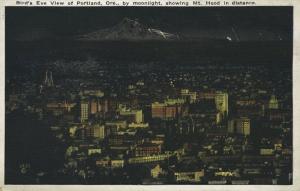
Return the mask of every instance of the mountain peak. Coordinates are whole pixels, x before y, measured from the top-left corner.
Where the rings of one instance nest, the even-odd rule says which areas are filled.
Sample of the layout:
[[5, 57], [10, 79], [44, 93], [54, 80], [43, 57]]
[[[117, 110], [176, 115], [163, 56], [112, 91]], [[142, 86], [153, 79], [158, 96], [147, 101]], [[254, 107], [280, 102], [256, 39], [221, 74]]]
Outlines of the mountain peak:
[[127, 17], [124, 17], [121, 21], [121, 23], [126, 23], [124, 24], [129, 23], [137, 23], [138, 21], [138, 19], [131, 19]]
[[158, 29], [154, 29], [146, 26], [137, 21], [139, 20], [137, 19], [132, 19], [125, 17], [116, 25], [110, 28], [103, 29], [90, 33], [84, 35], [79, 38], [81, 40], [102, 41], [100, 40], [132, 40], [136, 41], [137, 40], [178, 40], [178, 35], [174, 35], [174, 34], [164, 32]]
[[118, 25], [133, 26], [131, 27], [135, 26], [140, 25], [140, 22], [139, 24], [136, 18], [136, 20], [130, 19], [126, 17], [125, 18], [124, 17]]

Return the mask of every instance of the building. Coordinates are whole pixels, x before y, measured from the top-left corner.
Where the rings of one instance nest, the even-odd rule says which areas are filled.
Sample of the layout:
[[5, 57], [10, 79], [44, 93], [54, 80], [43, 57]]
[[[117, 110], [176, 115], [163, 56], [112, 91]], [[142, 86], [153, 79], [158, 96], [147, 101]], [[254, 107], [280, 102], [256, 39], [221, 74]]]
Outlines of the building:
[[245, 135], [250, 135], [250, 119], [245, 117], [243, 117], [241, 118], [236, 121], [237, 127], [237, 133]]
[[92, 133], [94, 134], [92, 134], [94, 138], [104, 139], [108, 133], [107, 133], [104, 125], [96, 125], [91, 128], [92, 129]]
[[149, 141], [151, 142], [151, 143], [159, 145], [163, 145], [165, 141], [165, 136], [163, 135], [157, 135]]
[[100, 112], [101, 113], [107, 113], [108, 111], [108, 100], [103, 98], [98, 98], [98, 97], [96, 98], [92, 98], [90, 101], [90, 112], [91, 114], [95, 114]]
[[84, 89], [86, 90], [82, 90], [79, 94], [84, 97], [85, 96], [90, 96], [99, 97], [103, 97], [104, 95], [104, 94], [101, 90], [97, 89]]
[[230, 170], [226, 171], [219, 171], [215, 172], [215, 176], [218, 177], [238, 177], [239, 175], [240, 174], [236, 171], [233, 171]]
[[197, 100], [203, 101], [204, 100], [214, 100], [216, 109], [220, 112], [221, 112], [222, 116], [228, 116], [228, 110], [229, 112], [228, 105], [228, 93], [219, 91], [213, 91], [209, 92], [202, 92], [198, 93], [197, 98]]
[[256, 100], [246, 99], [240, 99], [242, 100], [237, 100], [236, 103], [237, 106], [250, 106], [251, 105], [252, 106], [257, 104]]
[[144, 143], [140, 145], [138, 145], [135, 149], [135, 156], [147, 156], [156, 155], [161, 153], [161, 145], [159, 145], [151, 143]]
[[166, 99], [164, 103], [168, 105], [180, 105], [185, 103], [185, 100], [183, 99], [172, 99], [168, 98], [170, 99]]
[[131, 123], [133, 122], [134, 123], [143, 123], [144, 118], [143, 116], [143, 112], [142, 110], [130, 109], [127, 108], [122, 106], [121, 104], [119, 107], [119, 112], [120, 116], [126, 118], [126, 122], [127, 121]]
[[245, 117], [256, 118], [263, 117], [265, 115], [264, 110], [264, 105], [257, 104], [255, 105], [238, 105], [236, 106], [236, 110], [237, 116], [241, 117]]
[[160, 154], [156, 155], [148, 156], [137, 157], [133, 157], [128, 159], [128, 163], [131, 164], [137, 164], [150, 163], [154, 162], [163, 161], [167, 159], [172, 155], [169, 154]]
[[57, 116], [60, 115], [65, 114], [63, 113], [69, 112], [75, 107], [76, 103], [68, 103], [66, 100], [62, 102], [55, 102], [47, 103], [46, 108], [46, 110], [53, 113], [53, 115]]
[[134, 135], [124, 134], [114, 134], [110, 136], [109, 137], [108, 142], [109, 146], [117, 146], [115, 145], [120, 146], [120, 145], [123, 146], [134, 145], [136, 141], [136, 137]]
[[137, 128], [148, 128], [149, 127], [149, 123], [131, 123], [127, 126], [130, 128], [136, 129]]
[[245, 136], [250, 135], [250, 119], [246, 117], [240, 117], [240, 118], [229, 120], [228, 125], [228, 132], [230, 133], [234, 133], [241, 134]]
[[178, 107], [175, 105], [168, 105], [167, 107], [166, 105], [165, 114], [165, 118], [175, 118], [178, 112]]
[[109, 158], [107, 157], [102, 159], [96, 160], [96, 166], [101, 167], [110, 167], [111, 163]]
[[98, 105], [99, 104], [97, 99], [92, 99], [90, 102], [90, 112], [91, 114], [95, 114], [99, 111], [98, 108], [99, 108]]
[[204, 169], [197, 169], [184, 171], [180, 170], [175, 169], [177, 170], [174, 170], [174, 175], [176, 183], [177, 182], [200, 182], [202, 177], [204, 177]]
[[180, 114], [182, 109], [182, 104], [185, 103], [181, 101], [183, 100], [175, 100], [177, 99], [172, 100], [168, 99], [170, 100], [167, 100], [163, 103], [161, 103], [155, 102], [151, 104], [151, 108], [152, 118], [169, 119], [175, 118], [176, 116]]
[[228, 114], [228, 94], [226, 93], [220, 92], [216, 92], [215, 98], [215, 102], [217, 110], [221, 112], [223, 115], [227, 116]]
[[105, 99], [101, 98], [103, 99], [98, 99], [98, 112], [107, 113], [109, 110], [109, 101], [106, 99]]
[[269, 109], [279, 109], [279, 104], [277, 98], [276, 99], [275, 95], [272, 95], [269, 101], [268, 106]]
[[117, 120], [115, 121], [109, 121], [105, 122], [105, 126], [111, 129], [111, 132], [114, 133], [118, 132], [121, 129], [123, 129], [127, 127], [127, 122], [124, 120]]
[[217, 110], [216, 109], [214, 101], [206, 99], [196, 103], [192, 104], [189, 105], [189, 115], [188, 120], [190, 121], [189, 123], [193, 125], [193, 131], [191, 132], [197, 132], [197, 131], [202, 129], [203, 128], [207, 129], [215, 126], [221, 122], [222, 116], [221, 112]]
[[107, 128], [106, 129], [104, 125], [101, 125], [97, 124], [99, 125], [89, 126], [86, 127], [82, 129], [81, 128], [82, 138], [86, 138], [101, 139], [101, 140], [103, 139], [110, 134], [110, 133]]
[[90, 110], [89, 102], [87, 101], [81, 101], [80, 106], [80, 121], [83, 122], [87, 121], [89, 118], [89, 108]]
[[159, 176], [159, 175], [163, 174], [163, 170], [160, 166], [159, 164], [157, 165], [153, 168], [151, 170], [151, 177], [154, 178], [158, 178]]
[[154, 104], [153, 102], [151, 106], [152, 112], [152, 118], [165, 118], [165, 109], [166, 105], [164, 103], [160, 103], [156, 102]]
[[181, 89], [181, 92], [180, 93], [183, 99], [187, 100], [189, 103], [193, 103], [196, 102], [197, 98], [197, 92], [193, 92], [188, 89]]
[[261, 148], [260, 151], [260, 155], [273, 155], [274, 151], [274, 149], [270, 148]]
[[215, 99], [215, 92], [211, 91], [213, 92], [199, 92], [197, 96], [197, 99], [200, 100]]
[[111, 167], [114, 168], [123, 168], [124, 166], [124, 160], [122, 159], [112, 159], [111, 162]]
[[71, 138], [75, 137], [76, 133], [76, 132], [78, 128], [77, 126], [72, 126], [70, 127], [69, 128], [69, 133], [70, 137], [73, 137]]
[[101, 154], [101, 149], [99, 148], [89, 148], [88, 151], [88, 156], [95, 154]]

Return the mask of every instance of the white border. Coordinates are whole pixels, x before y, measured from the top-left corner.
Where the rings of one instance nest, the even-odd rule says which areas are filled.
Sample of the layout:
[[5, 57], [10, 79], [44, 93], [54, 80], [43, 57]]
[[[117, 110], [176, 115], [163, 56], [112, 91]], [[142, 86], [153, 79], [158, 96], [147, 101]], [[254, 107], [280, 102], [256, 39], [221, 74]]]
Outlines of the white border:
[[[211, 7], [228, 6], [232, 6], [234, 7], [238, 5], [232, 5], [232, 2], [253, 2], [257, 3], [253, 6], [290, 6], [294, 5], [297, 0], [151, 0], [154, 1], [160, 1], [162, 2], [162, 6], [166, 6], [165, 2], [169, 1], [173, 2], [178, 1], [187, 1], [190, 3], [189, 7], [196, 6], [204, 7], [202, 6]], [[122, 6], [122, 1], [124, 0], [89, 0], [92, 1], [101, 1], [102, 3], [101, 7], [102, 6]], [[42, 6], [40, 7], [48, 6], [52, 6], [49, 2], [52, 0], [21, 0], [24, 1], [31, 1], [33, 4], [30, 6]], [[16, 0], [5, 0], [5, 5], [8, 6], [20, 6], [15, 4], [17, 0]], [[206, 5], [205, 3], [206, 1], [215, 2], [221, 1], [221, 5], [212, 6], [210, 5]], [[107, 1], [112, 1], [117, 3], [120, 5], [106, 5], [105, 2]], [[45, 5], [40, 5], [36, 4], [36, 1], [40, 1], [47, 2], [47, 4]], [[192, 5], [192, 1], [200, 1], [202, 5]], [[126, 0], [127, 2], [138, 1], [148, 1], [146, 0]], [[64, 2], [72, 1], [76, 2], [77, 0], [55, 0], [58, 1], [66, 1]], [[223, 5], [222, 2], [225, 1], [229, 2], [229, 5]], [[85, 1], [90, 1], [88, 0], [78, 0], [84, 2]], [[76, 7], [77, 5], [72, 5], [72, 7]], [[57, 5], [56, 7], [60, 7], [61, 5]], [[92, 7], [90, 6], [83, 6], [85, 7]], [[63, 5], [64, 6], [69, 6], [67, 5]], [[28, 5], [24, 5], [22, 6], [26, 6]], [[78, 6], [83, 7], [79, 5], [78, 5]]]

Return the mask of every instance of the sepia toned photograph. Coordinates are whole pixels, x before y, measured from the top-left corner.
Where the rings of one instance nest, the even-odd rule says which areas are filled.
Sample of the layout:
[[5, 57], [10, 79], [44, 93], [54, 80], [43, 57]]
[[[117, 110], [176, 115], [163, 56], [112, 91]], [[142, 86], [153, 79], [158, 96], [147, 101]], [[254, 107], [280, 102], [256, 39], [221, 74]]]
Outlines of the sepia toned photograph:
[[289, 6], [251, 7], [89, 7], [5, 7], [5, 163], [4, 174], [5, 184], [12, 185], [218, 185], [287, 185], [293, 184], [293, 35], [293, 7]]

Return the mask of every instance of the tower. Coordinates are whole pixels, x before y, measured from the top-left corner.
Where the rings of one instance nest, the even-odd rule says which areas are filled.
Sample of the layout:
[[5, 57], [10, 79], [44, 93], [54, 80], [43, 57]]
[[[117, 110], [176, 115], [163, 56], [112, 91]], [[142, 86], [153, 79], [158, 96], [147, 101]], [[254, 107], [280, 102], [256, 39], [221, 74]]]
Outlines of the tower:
[[52, 74], [52, 72], [50, 72], [49, 84], [50, 86], [54, 86]]
[[81, 101], [80, 106], [80, 121], [83, 122], [87, 121], [89, 117], [89, 108], [90, 110], [89, 102], [87, 101]]
[[52, 73], [51, 71], [49, 77], [48, 75], [48, 71], [47, 69], [45, 76], [44, 85], [48, 87], [50, 87], [54, 86], [52, 74]]
[[215, 102], [217, 110], [221, 112], [224, 117], [224, 115], [227, 116], [228, 114], [228, 94], [226, 93], [220, 92], [216, 92], [215, 98]]
[[269, 109], [278, 109], [279, 108], [279, 104], [277, 98], [276, 99], [275, 95], [272, 95], [269, 101]]

